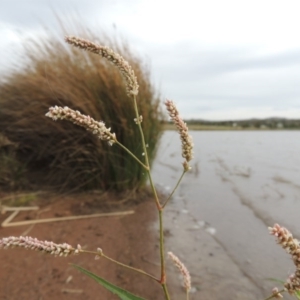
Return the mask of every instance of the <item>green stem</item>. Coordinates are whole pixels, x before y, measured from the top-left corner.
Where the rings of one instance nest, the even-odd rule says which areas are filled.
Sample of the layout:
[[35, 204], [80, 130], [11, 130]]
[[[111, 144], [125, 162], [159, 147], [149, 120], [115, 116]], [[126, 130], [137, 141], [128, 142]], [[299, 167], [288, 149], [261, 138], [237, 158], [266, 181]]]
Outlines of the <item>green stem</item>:
[[158, 282], [159, 282], [159, 279], [158, 279], [150, 274], [140, 269], [135, 268], [122, 263], [115, 260], [103, 254], [102, 256], [107, 259], [121, 266], [131, 270], [134, 271], [135, 271], [141, 274], [151, 278], [152, 279], [153, 279]]
[[115, 143], [119, 145], [122, 148], [130, 155], [141, 165], [147, 170], [150, 168], [142, 162], [127, 148], [122, 144], [116, 140], [115, 139]]
[[185, 170], [184, 170], [179, 179], [176, 185], [171, 193], [165, 202], [162, 206], [163, 209], [167, 204], [173, 195], [174, 193], [177, 189], [183, 177], [186, 172]]
[[163, 210], [162, 208], [157, 212], [159, 212], [159, 216], [160, 240], [160, 251], [161, 269], [161, 283], [165, 294], [165, 298], [166, 300], [170, 300], [170, 298], [167, 287], [166, 282], [165, 262], [164, 249], [164, 241], [163, 222]]
[[166, 274], [165, 273], [165, 267], [164, 250], [164, 246], [163, 248], [164, 242], [163, 224], [163, 209], [159, 210], [159, 222], [160, 240], [160, 251], [161, 269], [161, 278], [163, 282], [164, 282]]
[[131, 270], [137, 272], [150, 278], [160, 283], [160, 281], [159, 279], [144, 271], [140, 269], [135, 268], [122, 263], [107, 256], [102, 252], [103, 253], [96, 252], [94, 251], [82, 250], [79, 252], [84, 253], [88, 253], [96, 255], [104, 258], [118, 265]]
[[[150, 167], [148, 155], [144, 134], [142, 129], [141, 122], [139, 121], [137, 121], [137, 124], [140, 132], [142, 143], [144, 153], [145, 157], [145, 161], [147, 168], [146, 168], [148, 175], [148, 176], [150, 183], [151, 188], [154, 195], [155, 200], [158, 211], [161, 207], [161, 204], [160, 204], [156, 190], [153, 182], [150, 170]], [[133, 97], [134, 102], [134, 106], [136, 118], [136, 120], [140, 120], [139, 119], [139, 113], [136, 98], [136, 96]]]
[[166, 282], [165, 262], [164, 253], [164, 244], [163, 221], [163, 209], [160, 203], [154, 183], [151, 175], [148, 154], [144, 135], [141, 124], [138, 108], [137, 103], [135, 95], [133, 98], [134, 102], [134, 106], [137, 123], [140, 132], [145, 158], [145, 163], [148, 168], [147, 169], [148, 176], [150, 183], [151, 188], [153, 193], [156, 205], [159, 215], [159, 227], [160, 245], [160, 249], [161, 271], [161, 277], [160, 282], [164, 291], [165, 297], [166, 300], [170, 300], [170, 298], [167, 287]]
[[140, 123], [139, 118], [140, 118], [139, 113], [136, 98], [136, 96], [133, 97], [134, 102], [134, 106], [136, 118], [138, 127], [140, 132], [142, 143], [144, 153], [145, 157], [145, 163], [146, 165], [149, 169], [150, 171], [150, 167], [149, 160], [147, 150], [144, 134], [142, 129], [141, 122]]
[[282, 293], [285, 292], [285, 289], [283, 289], [277, 292], [277, 293], [270, 296], [264, 299], [265, 300], [269, 300], [276, 297], [277, 295]]
[[163, 288], [165, 294], [165, 298], [166, 300], [170, 300], [170, 298], [166, 284], [162, 284], [162, 288]]
[[154, 199], [155, 199], [156, 206], [159, 212], [162, 208], [162, 207], [159, 200], [156, 189], [154, 185], [154, 184], [150, 171], [148, 171], [148, 176], [150, 183], [151, 188], [154, 195]]

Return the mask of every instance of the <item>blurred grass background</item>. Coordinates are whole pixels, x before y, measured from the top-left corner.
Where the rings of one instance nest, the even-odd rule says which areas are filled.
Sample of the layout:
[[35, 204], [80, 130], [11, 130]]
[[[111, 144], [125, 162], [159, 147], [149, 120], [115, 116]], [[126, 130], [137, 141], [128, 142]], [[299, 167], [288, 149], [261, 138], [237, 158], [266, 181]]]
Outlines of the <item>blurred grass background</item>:
[[[22, 64], [16, 64], [0, 81], [0, 185], [5, 188], [14, 190], [25, 189], [53, 189], [61, 191], [86, 190], [96, 189], [121, 191], [139, 188], [145, 184], [145, 171], [117, 145], [110, 146], [82, 128], [65, 121], [53, 121], [44, 116], [49, 107], [55, 105], [68, 106], [103, 122], [115, 132], [118, 140], [131, 150], [136, 156], [143, 160], [142, 149], [138, 127], [134, 121], [133, 100], [126, 95], [125, 84], [117, 68], [97, 55], [73, 48], [64, 42], [63, 34], [58, 37], [47, 30], [43, 38], [24, 40], [25, 55], [22, 59]], [[132, 66], [138, 79], [139, 87], [138, 104], [143, 120], [142, 124], [151, 162], [154, 157], [157, 143], [161, 133], [163, 116], [160, 104], [159, 94], [151, 82], [150, 73], [146, 64], [132, 52], [125, 42], [118, 42], [103, 35], [99, 36], [83, 27], [78, 30], [79, 36], [110, 47], [125, 58]]]

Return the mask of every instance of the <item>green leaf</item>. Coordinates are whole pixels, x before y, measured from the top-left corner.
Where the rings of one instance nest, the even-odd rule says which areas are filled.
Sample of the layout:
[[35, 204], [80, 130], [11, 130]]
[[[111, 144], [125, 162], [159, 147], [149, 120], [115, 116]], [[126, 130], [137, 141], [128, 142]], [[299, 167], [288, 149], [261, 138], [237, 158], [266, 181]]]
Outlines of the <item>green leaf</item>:
[[299, 291], [295, 291], [295, 296], [296, 294], [297, 299], [300, 299], [300, 292]]
[[72, 265], [72, 266], [81, 272], [85, 274], [96, 281], [98, 283], [114, 294], [118, 296], [122, 300], [146, 300], [146, 299], [138, 297], [125, 290], [114, 285], [98, 276], [87, 270], [77, 265], [73, 264]]
[[284, 281], [279, 279], [273, 278], [267, 278], [267, 280], [272, 281], [283, 284], [286, 282]]

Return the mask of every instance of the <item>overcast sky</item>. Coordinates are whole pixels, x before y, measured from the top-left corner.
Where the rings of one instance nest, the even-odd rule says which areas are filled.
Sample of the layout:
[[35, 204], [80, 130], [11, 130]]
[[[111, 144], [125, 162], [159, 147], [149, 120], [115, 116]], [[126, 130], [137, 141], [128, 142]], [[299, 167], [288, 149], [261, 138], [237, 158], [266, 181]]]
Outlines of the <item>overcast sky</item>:
[[17, 49], [20, 38], [26, 34], [37, 35], [45, 25], [50, 28], [58, 25], [53, 12], [71, 18], [80, 15], [80, 20], [92, 29], [96, 28], [112, 34], [116, 32], [126, 38], [133, 50], [150, 62], [154, 82], [160, 89], [163, 97], [174, 100], [184, 118], [197, 118], [217, 120], [275, 116], [294, 118], [300, 118], [300, 0], [274, 0], [187, 0], [181, 1], [169, 0], [0, 0], [0, 70], [3, 71], [13, 57], [10, 50], [12, 46]]

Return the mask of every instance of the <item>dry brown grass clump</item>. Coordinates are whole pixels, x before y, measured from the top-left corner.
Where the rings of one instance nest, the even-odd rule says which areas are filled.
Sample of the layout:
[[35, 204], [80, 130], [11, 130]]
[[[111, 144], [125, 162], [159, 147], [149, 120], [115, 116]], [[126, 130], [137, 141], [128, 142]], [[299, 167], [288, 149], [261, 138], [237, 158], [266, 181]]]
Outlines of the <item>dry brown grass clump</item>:
[[[66, 106], [78, 110], [84, 114], [105, 122], [107, 127], [111, 127], [120, 142], [130, 149], [141, 159], [143, 151], [137, 126], [134, 121], [134, 111], [132, 99], [127, 96], [124, 81], [116, 68], [97, 55], [78, 50], [65, 44], [62, 35], [59, 39], [52, 36], [48, 38], [36, 41], [28, 39], [24, 44], [27, 53], [24, 59], [25, 67], [14, 67], [13, 71], [3, 79], [0, 85], [0, 131], [4, 136], [17, 145], [15, 152], [16, 156], [16, 163], [26, 166], [26, 171], [27, 180], [34, 186], [76, 189], [93, 189], [97, 188], [122, 190], [135, 188], [141, 186], [145, 180], [143, 171], [138, 164], [118, 147], [111, 147], [84, 129], [64, 121], [53, 122], [44, 116], [49, 107], [55, 105]], [[109, 46], [122, 55], [131, 64], [138, 79], [139, 89], [138, 103], [140, 112], [143, 117], [143, 127], [150, 157], [153, 158], [155, 149], [161, 130], [161, 113], [158, 95], [150, 81], [150, 76], [149, 72], [140, 59], [133, 55], [125, 44], [120, 45], [105, 37], [101, 39], [90, 32], [84, 31], [83, 37], [101, 44]]]

